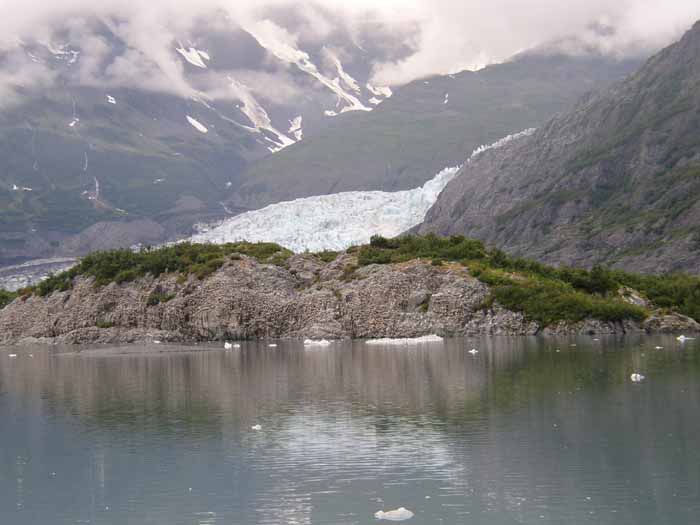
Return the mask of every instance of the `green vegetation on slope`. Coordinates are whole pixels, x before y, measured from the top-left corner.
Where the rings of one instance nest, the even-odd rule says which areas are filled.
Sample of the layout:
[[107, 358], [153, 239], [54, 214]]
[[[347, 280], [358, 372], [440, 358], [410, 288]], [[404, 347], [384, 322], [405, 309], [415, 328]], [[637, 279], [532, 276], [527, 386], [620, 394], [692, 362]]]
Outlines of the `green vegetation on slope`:
[[561, 321], [579, 321], [589, 317], [605, 321], [642, 320], [648, 315], [645, 310], [622, 300], [619, 294], [620, 287], [633, 288], [643, 294], [657, 307], [670, 308], [700, 321], [700, 278], [682, 274], [649, 276], [611, 270], [597, 266], [590, 271], [567, 267], [555, 268], [534, 261], [511, 257], [498, 249], [487, 249], [481, 242], [460, 236], [444, 238], [433, 235], [412, 236], [390, 239], [374, 236], [370, 244], [359, 249], [358, 257], [359, 265], [398, 263], [417, 258], [431, 259], [436, 265], [443, 261], [458, 262], [468, 268], [474, 276], [492, 288], [490, 302], [496, 301], [506, 308], [524, 313], [527, 318], [548, 325]]
[[[484, 307], [496, 302], [508, 309], [521, 312], [529, 319], [546, 326], [562, 321], [579, 321], [590, 318], [613, 322], [627, 320], [644, 320], [649, 313], [645, 308], [624, 301], [619, 291], [626, 286], [637, 290], [659, 308], [671, 309], [700, 321], [700, 277], [678, 274], [653, 276], [633, 274], [596, 266], [591, 271], [566, 267], [555, 268], [533, 261], [512, 257], [499, 250], [487, 248], [482, 242], [459, 236], [444, 238], [433, 235], [421, 236], [405, 236], [391, 240], [376, 235], [368, 245], [352, 249], [357, 255], [359, 265], [403, 263], [415, 259], [427, 259], [437, 266], [447, 262], [458, 263], [469, 269], [472, 275], [491, 287], [491, 294]], [[194, 275], [201, 279], [215, 272], [229, 260], [245, 255], [269, 264], [284, 265], [291, 252], [273, 243], [254, 243], [241, 242], [221, 245], [184, 243], [135, 253], [127, 249], [94, 253], [84, 258], [72, 269], [50, 277], [35, 287], [19, 292], [23, 295], [33, 293], [43, 296], [70, 289], [77, 276], [93, 277], [97, 286], [128, 282], [147, 275], [158, 276], [165, 273], [177, 273], [184, 277]], [[149, 305], [168, 302], [174, 296], [157, 290], [148, 298]], [[0, 291], [0, 308], [17, 295]], [[336, 257], [336, 252], [323, 252], [315, 255], [328, 263]]]
[[[125, 249], [94, 253], [83, 258], [79, 264], [67, 271], [54, 275], [43, 281], [33, 288], [28, 289], [22, 293], [36, 293], [41, 296], [46, 296], [56, 291], [64, 291], [71, 288], [75, 277], [79, 276], [94, 277], [96, 285], [101, 286], [114, 282], [118, 283], [129, 282], [147, 275], [158, 276], [165, 273], [192, 274], [201, 279], [213, 273], [223, 266], [227, 258], [243, 255], [251, 256], [262, 262], [281, 264], [290, 256], [291, 252], [273, 243], [255, 243], [240, 242], [220, 245], [183, 243], [155, 249], [148, 249], [138, 252]], [[158, 302], [163, 302], [164, 297], [158, 297]]]
[[10, 303], [16, 298], [18, 294], [14, 292], [10, 292], [2, 289], [0, 289], [0, 310], [6, 306]]

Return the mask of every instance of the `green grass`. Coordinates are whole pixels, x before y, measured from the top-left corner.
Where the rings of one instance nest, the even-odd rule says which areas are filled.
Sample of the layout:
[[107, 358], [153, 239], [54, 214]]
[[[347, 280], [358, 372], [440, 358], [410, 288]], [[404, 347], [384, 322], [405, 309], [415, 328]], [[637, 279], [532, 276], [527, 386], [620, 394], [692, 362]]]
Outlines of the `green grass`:
[[94, 278], [96, 286], [102, 286], [114, 282], [119, 284], [132, 281], [147, 275], [157, 277], [165, 273], [192, 274], [202, 279], [212, 274], [224, 265], [227, 259], [242, 255], [253, 257], [261, 262], [283, 265], [292, 253], [273, 243], [254, 243], [241, 242], [220, 245], [184, 243], [156, 249], [147, 249], [137, 253], [127, 249], [93, 253], [83, 258], [77, 266], [65, 272], [51, 276], [31, 290], [42, 296], [47, 296], [56, 291], [64, 291], [71, 288], [75, 277], [82, 276]]
[[[378, 236], [372, 238], [370, 244], [348, 250], [357, 255], [359, 266], [402, 263], [417, 259], [429, 261], [433, 266], [440, 267], [448, 263], [459, 263], [480, 281], [490, 286], [491, 293], [484, 303], [485, 308], [496, 302], [508, 309], [523, 313], [526, 318], [546, 326], [562, 321], [581, 321], [589, 318], [613, 322], [627, 320], [641, 321], [650, 314], [644, 308], [624, 302], [619, 292], [622, 287], [632, 287], [651, 301], [655, 307], [676, 311], [700, 321], [700, 277], [683, 274], [649, 276], [629, 273], [597, 266], [589, 270], [567, 267], [554, 268], [534, 261], [512, 257], [500, 250], [487, 248], [482, 242], [460, 236], [446, 238], [428, 235], [388, 239]], [[268, 264], [285, 265], [292, 253], [276, 244], [242, 242], [220, 245], [186, 243], [135, 253], [129, 250], [119, 250], [89, 254], [73, 269], [51, 277], [21, 294], [35, 293], [41, 296], [70, 289], [76, 276], [93, 277], [96, 286], [132, 281], [147, 275], [157, 276], [167, 273], [178, 273], [179, 281], [191, 274], [202, 279], [221, 268], [226, 262], [246, 255]], [[174, 295], [156, 289], [147, 300], [150, 307], [173, 299]], [[356, 280], [358, 267], [351, 264], [346, 266], [341, 280], [346, 281]], [[18, 295], [0, 291], [0, 308]], [[332, 252], [314, 254], [322, 260], [331, 261], [336, 254]]]
[[1, 289], [0, 290], [0, 310], [2, 309], [14, 300], [18, 295], [16, 292], [11, 292]]
[[531, 260], [512, 257], [497, 249], [488, 249], [481, 242], [460, 236], [445, 238], [432, 235], [421, 237], [409, 236], [393, 239], [373, 237], [369, 245], [358, 248], [359, 265], [399, 263], [418, 258], [436, 261], [458, 262], [467, 267], [474, 276], [491, 287], [491, 294], [484, 306], [490, 306], [494, 301], [511, 310], [521, 312], [529, 319], [546, 326], [562, 321], [579, 321], [589, 318], [605, 321], [642, 320], [649, 314], [644, 308], [626, 303], [620, 297], [618, 291], [623, 286], [633, 288], [649, 299], [656, 307], [671, 309], [700, 321], [700, 277], [682, 274], [649, 276], [611, 270], [597, 265], [590, 270], [567, 267], [554, 268]]

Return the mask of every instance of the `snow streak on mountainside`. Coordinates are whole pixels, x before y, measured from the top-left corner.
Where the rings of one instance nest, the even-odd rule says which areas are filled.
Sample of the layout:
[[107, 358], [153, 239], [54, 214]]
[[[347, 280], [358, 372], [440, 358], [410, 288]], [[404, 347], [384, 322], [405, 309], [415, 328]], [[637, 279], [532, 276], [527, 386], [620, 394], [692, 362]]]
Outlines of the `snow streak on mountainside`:
[[398, 192], [349, 192], [305, 198], [271, 205], [263, 209], [245, 213], [224, 222], [210, 231], [194, 236], [192, 242], [224, 243], [245, 240], [253, 242], [275, 242], [296, 252], [331, 250], [342, 250], [352, 245], [367, 243], [372, 235], [377, 234], [389, 237], [395, 236], [420, 223], [447, 183], [455, 176], [459, 167], [444, 170], [421, 188]]
[[[245, 240], [253, 242], [275, 242], [296, 252], [346, 249], [350, 246], [369, 242], [371, 236], [377, 234], [387, 237], [396, 236], [419, 224], [444, 188], [455, 177], [460, 167], [446, 168], [420, 188], [399, 192], [363, 191], [349, 192], [298, 199], [271, 205], [261, 209], [239, 215], [193, 237], [192, 242], [224, 243]], [[520, 138], [531, 135], [535, 130], [530, 129], [508, 136], [490, 145], [481, 146], [470, 155], [468, 162], [489, 149], [498, 148]]]

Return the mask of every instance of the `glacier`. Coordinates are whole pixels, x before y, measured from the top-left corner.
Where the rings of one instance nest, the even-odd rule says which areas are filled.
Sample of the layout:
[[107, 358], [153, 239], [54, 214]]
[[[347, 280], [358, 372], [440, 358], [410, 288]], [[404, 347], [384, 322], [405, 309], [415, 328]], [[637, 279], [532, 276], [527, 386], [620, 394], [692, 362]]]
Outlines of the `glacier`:
[[252, 242], [275, 242], [295, 252], [333, 250], [342, 250], [354, 245], [367, 243], [372, 235], [376, 234], [388, 237], [396, 236], [420, 223], [445, 186], [457, 174], [459, 167], [445, 168], [420, 188], [395, 192], [371, 191], [355, 191], [303, 198], [270, 205], [264, 208], [238, 215], [192, 237], [191, 242], [216, 244], [246, 240]]
[[[189, 238], [191, 242], [220, 244], [245, 240], [251, 242], [274, 242], [295, 252], [332, 250], [339, 251], [354, 245], [366, 244], [374, 234], [392, 238], [421, 223], [443, 189], [458, 173], [460, 166], [445, 168], [432, 179], [419, 188], [395, 192], [371, 191], [354, 191], [303, 198], [273, 204], [261, 209], [244, 213], [212, 225], [194, 225], [199, 233]], [[492, 144], [481, 146], [473, 151], [467, 162], [488, 150], [502, 147], [510, 142], [534, 134], [535, 128], [509, 135]]]

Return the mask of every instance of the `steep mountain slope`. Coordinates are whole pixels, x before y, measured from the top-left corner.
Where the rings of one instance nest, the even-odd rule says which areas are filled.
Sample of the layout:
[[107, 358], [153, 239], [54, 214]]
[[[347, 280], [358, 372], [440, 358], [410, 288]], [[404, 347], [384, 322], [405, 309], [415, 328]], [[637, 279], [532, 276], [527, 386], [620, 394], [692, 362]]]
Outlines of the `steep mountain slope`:
[[342, 115], [320, 134], [284, 150], [279, 154], [256, 163], [243, 175], [241, 186], [228, 201], [231, 206], [257, 208], [272, 203], [306, 196], [358, 190], [398, 191], [418, 187], [445, 166], [462, 164], [472, 150], [516, 131], [541, 124], [556, 113], [568, 108], [586, 91], [608, 85], [624, 77], [640, 64], [637, 60], [620, 61], [594, 56], [572, 58], [544, 50], [524, 54], [507, 63], [491, 66], [477, 72], [469, 72], [417, 81], [403, 87], [373, 112]]
[[638, 72], [607, 90], [584, 98], [574, 110], [554, 118], [533, 135], [502, 149], [489, 152], [467, 165], [447, 187], [429, 213], [419, 232], [462, 233], [488, 241], [513, 253], [535, 257], [546, 262], [591, 265], [598, 262], [643, 271], [684, 270], [700, 272], [700, 22], [677, 43], [654, 56]]
[[[98, 247], [160, 241], [179, 233], [188, 233], [195, 221], [217, 219], [239, 211], [221, 204], [225, 196], [236, 191], [240, 174], [249, 163], [277, 152], [320, 131], [338, 115], [354, 111], [368, 112], [391, 96], [391, 90], [369, 84], [372, 63], [392, 56], [380, 45], [368, 38], [361, 50], [346, 33], [331, 34], [323, 43], [299, 41], [296, 48], [280, 41], [264, 26], [245, 29], [229, 19], [204, 20], [201, 26], [167, 43], [167, 57], [160, 56], [145, 43], [139, 47], [120, 21], [95, 17], [77, 18], [55, 26], [50, 35], [39, 37], [16, 36], [14, 46], [0, 48], [0, 235], [0, 264], [37, 256], [81, 252]], [[99, 231], [99, 244], [91, 241]]]

